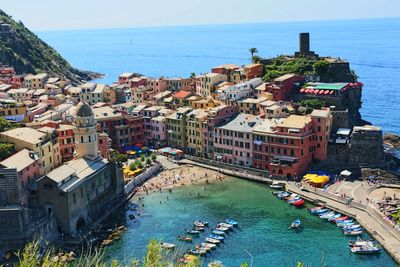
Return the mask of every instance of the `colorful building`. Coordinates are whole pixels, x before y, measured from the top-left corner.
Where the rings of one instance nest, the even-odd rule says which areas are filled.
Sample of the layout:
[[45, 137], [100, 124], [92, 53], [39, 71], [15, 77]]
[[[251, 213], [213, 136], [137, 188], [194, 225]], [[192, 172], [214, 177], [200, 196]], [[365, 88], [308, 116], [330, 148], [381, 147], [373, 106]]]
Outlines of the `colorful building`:
[[187, 142], [186, 147], [186, 153], [197, 156], [203, 156], [204, 152], [204, 145], [203, 140], [204, 140], [203, 124], [207, 119], [208, 112], [203, 109], [195, 109], [187, 114], [186, 123], [186, 134], [185, 132]]
[[287, 101], [296, 89], [299, 89], [303, 84], [305, 80], [306, 79], [302, 76], [294, 74], [287, 74], [272, 80], [274, 81], [266, 85], [266, 91], [273, 94], [273, 100], [278, 101]]
[[177, 108], [176, 112], [166, 117], [168, 137], [168, 145], [175, 148], [179, 148], [185, 151], [186, 149], [186, 130], [187, 124], [186, 122], [188, 113], [192, 112], [192, 108], [187, 107]]

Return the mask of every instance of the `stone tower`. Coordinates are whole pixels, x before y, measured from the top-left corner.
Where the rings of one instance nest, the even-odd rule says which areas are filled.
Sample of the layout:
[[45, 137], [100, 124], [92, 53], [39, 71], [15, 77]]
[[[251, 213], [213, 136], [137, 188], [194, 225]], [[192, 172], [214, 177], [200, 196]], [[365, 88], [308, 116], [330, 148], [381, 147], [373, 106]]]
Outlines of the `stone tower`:
[[320, 58], [318, 57], [320, 56], [313, 51], [310, 51], [310, 35], [308, 32], [304, 32], [299, 34], [299, 52], [295, 52], [295, 57], [303, 57], [316, 59]]
[[76, 127], [74, 131], [76, 148], [76, 158], [85, 157], [92, 159], [95, 159], [99, 157], [98, 148], [97, 138], [96, 123], [93, 112], [89, 105], [83, 102], [79, 102], [77, 106], [76, 113], [76, 117], [74, 123], [75, 127]]

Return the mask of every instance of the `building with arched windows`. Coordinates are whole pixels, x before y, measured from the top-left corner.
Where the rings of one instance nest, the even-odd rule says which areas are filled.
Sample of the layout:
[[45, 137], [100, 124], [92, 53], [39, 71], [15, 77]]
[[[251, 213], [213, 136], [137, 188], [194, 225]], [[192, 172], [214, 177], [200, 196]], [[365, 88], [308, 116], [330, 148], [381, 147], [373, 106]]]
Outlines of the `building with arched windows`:
[[96, 129], [97, 123], [91, 108], [87, 103], [79, 102], [76, 108], [76, 116], [74, 120], [75, 149], [74, 159], [48, 173], [38, 181], [38, 193], [39, 205], [44, 208], [49, 215], [54, 215], [56, 219], [59, 231], [66, 235], [76, 235], [83, 231], [93, 222], [100, 218], [105, 211], [105, 207], [119, 199], [123, 194], [124, 185], [123, 176], [112, 159], [110, 160], [103, 158], [99, 152]]

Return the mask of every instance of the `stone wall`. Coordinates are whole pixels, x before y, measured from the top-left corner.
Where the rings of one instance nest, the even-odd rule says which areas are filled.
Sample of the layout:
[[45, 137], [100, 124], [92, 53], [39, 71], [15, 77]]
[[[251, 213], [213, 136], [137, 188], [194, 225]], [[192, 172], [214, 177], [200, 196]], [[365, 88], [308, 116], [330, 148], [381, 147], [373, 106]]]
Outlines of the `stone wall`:
[[383, 150], [383, 137], [381, 129], [379, 127], [369, 126], [364, 126], [360, 127], [358, 126], [353, 128], [353, 132], [351, 136], [350, 144], [349, 145], [350, 149], [349, 158], [349, 164], [356, 164], [365, 166], [370, 165], [375, 165], [383, 162], [384, 157]]

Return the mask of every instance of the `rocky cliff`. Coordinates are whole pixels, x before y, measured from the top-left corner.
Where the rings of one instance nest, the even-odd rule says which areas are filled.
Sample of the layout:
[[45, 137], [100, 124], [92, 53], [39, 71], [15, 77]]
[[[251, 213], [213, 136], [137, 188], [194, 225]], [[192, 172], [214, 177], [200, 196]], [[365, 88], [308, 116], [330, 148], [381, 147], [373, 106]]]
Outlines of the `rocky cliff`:
[[74, 68], [56, 51], [23, 25], [23, 23], [14, 21], [11, 16], [0, 10], [0, 64], [13, 66], [17, 73], [34, 73], [45, 72], [69, 79], [73, 84], [77, 84], [84, 80], [90, 80], [99, 77], [100, 74], [92, 72], [79, 70]]

